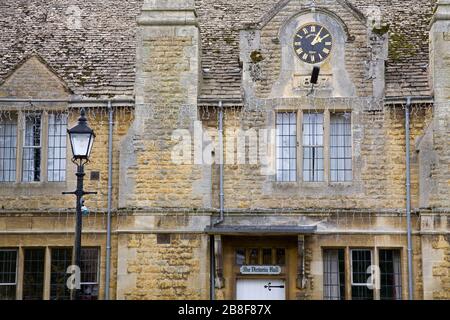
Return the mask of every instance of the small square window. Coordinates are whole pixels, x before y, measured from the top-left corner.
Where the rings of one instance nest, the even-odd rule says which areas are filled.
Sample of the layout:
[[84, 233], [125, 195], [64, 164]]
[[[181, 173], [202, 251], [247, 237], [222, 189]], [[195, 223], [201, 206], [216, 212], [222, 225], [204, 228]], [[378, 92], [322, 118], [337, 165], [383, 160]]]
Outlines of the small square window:
[[162, 245], [172, 244], [171, 243], [171, 235], [169, 234], [157, 234], [157, 244]]
[[286, 264], [286, 256], [285, 249], [283, 248], [279, 248], [277, 249], [276, 250], [276, 265], [278, 265], [282, 266]]
[[245, 265], [246, 259], [246, 250], [241, 248], [236, 250], [236, 265], [240, 266]]
[[98, 171], [91, 171], [90, 174], [90, 180], [93, 181], [99, 181], [100, 179], [100, 172]]
[[258, 265], [259, 263], [259, 250], [255, 248], [251, 249], [250, 248], [249, 264], [252, 265]]
[[272, 249], [268, 248], [264, 248], [266, 249], [263, 249], [263, 255], [262, 253], [263, 259], [263, 265], [272, 265]]

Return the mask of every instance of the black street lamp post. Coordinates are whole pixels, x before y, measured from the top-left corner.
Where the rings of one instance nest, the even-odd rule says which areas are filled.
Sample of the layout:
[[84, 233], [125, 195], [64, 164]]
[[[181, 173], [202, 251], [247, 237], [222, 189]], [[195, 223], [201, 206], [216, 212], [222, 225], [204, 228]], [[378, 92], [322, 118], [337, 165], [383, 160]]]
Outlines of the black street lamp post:
[[[84, 165], [89, 162], [90, 155], [95, 138], [94, 131], [88, 127], [84, 109], [81, 110], [81, 115], [76, 126], [69, 130], [68, 130], [73, 156], [72, 162], [77, 165], [77, 187], [75, 192], [65, 192], [62, 194], [72, 194], [76, 196], [76, 219], [75, 240], [72, 261], [72, 265], [81, 268], [81, 248], [82, 226], [82, 216], [83, 196], [90, 194], [98, 194], [95, 192], [85, 192], [83, 189], [83, 182], [85, 174], [84, 169]], [[71, 300], [79, 300], [80, 288], [75, 286], [71, 291]], [[76, 284], [80, 283], [81, 279], [77, 279]], [[81, 273], [77, 275], [81, 277]]]

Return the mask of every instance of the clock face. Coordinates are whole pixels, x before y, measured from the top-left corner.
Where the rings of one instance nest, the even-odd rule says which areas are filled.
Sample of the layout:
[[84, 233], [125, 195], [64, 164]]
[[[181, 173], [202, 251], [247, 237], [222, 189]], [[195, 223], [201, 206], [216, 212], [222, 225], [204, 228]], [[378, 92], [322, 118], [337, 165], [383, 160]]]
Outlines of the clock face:
[[300, 28], [294, 36], [294, 49], [298, 57], [304, 62], [310, 64], [317, 64], [322, 62], [328, 58], [332, 51], [333, 41], [331, 34], [326, 28], [316, 23], [310, 23]]

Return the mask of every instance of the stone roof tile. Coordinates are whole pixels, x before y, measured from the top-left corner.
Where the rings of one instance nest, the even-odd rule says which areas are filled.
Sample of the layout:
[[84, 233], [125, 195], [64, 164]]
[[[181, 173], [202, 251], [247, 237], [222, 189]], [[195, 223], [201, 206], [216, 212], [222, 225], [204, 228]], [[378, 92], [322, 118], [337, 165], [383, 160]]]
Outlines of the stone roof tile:
[[[112, 95], [133, 95], [134, 89], [136, 42], [136, 20], [144, 0], [46, 0], [1, 0], [0, 5], [0, 83], [11, 70], [24, 59], [32, 54], [38, 54], [48, 63], [76, 94], [89, 96]], [[240, 97], [241, 67], [239, 61], [239, 30], [249, 24], [257, 23], [281, 2], [272, 0], [195, 0], [200, 25], [202, 44], [202, 54], [203, 84], [201, 94], [201, 99], [235, 99]], [[382, 11], [383, 21], [390, 25], [390, 52], [386, 67], [386, 96], [430, 95], [428, 80], [428, 26], [435, 0], [349, 0], [350, 3], [363, 13], [370, 5], [379, 5]], [[80, 7], [81, 27], [74, 30], [70, 13], [74, 14], [73, 6]]]

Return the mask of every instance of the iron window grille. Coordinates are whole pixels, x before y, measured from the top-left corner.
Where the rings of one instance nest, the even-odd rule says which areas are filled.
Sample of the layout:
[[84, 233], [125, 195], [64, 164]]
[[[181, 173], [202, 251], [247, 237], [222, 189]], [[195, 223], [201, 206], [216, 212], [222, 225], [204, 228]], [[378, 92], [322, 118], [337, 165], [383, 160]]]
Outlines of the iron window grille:
[[379, 251], [380, 277], [380, 300], [402, 300], [402, 290], [401, 267], [401, 254], [400, 250], [386, 250], [384, 249]]
[[333, 113], [330, 117], [330, 164], [331, 182], [347, 182], [352, 180], [352, 142], [351, 119], [351, 113]]
[[282, 182], [297, 182], [297, 113], [293, 112], [284, 112], [282, 113], [277, 113], [276, 118], [276, 128], [277, 144], [276, 148], [277, 168], [277, 181]]
[[345, 253], [344, 249], [328, 249], [323, 251], [324, 273], [323, 275], [324, 279], [324, 300], [345, 300]]
[[50, 297], [51, 300], [70, 300], [70, 292], [66, 284], [69, 275], [66, 272], [67, 269], [71, 264], [72, 257], [71, 256], [72, 250], [67, 248], [56, 248], [51, 250], [51, 264]]
[[324, 113], [305, 113], [303, 116], [303, 177], [305, 182], [320, 182], [324, 181]]
[[82, 300], [97, 300], [99, 295], [99, 268], [99, 252], [98, 248], [83, 248], [81, 254], [81, 293], [80, 295]]
[[17, 277], [18, 257], [17, 250], [13, 249], [1, 249], [0, 252], [0, 300], [15, 300], [16, 298]]
[[0, 182], [15, 182], [16, 178], [16, 169], [17, 147], [17, 119], [1, 119], [0, 122]]
[[285, 266], [286, 262], [286, 248], [266, 248], [236, 248], [234, 253], [235, 255], [235, 265], [239, 266], [248, 265], [270, 265]]
[[43, 300], [44, 280], [45, 256], [45, 249], [36, 249], [24, 249], [24, 262], [23, 285], [23, 300]]
[[372, 251], [368, 249], [352, 249], [351, 252], [351, 274], [352, 296], [353, 300], [374, 300], [374, 294], [373, 290], [369, 288], [368, 280], [371, 275], [367, 272], [372, 265]]
[[[51, 267], [50, 300], [70, 300], [70, 291], [67, 287], [66, 283], [69, 275], [66, 272], [67, 268], [72, 264], [72, 248], [54, 248], [52, 251]], [[87, 300], [97, 300], [99, 292], [99, 249], [97, 248], [82, 248], [81, 255], [81, 282], [80, 280], [81, 290], [80, 299]]]

